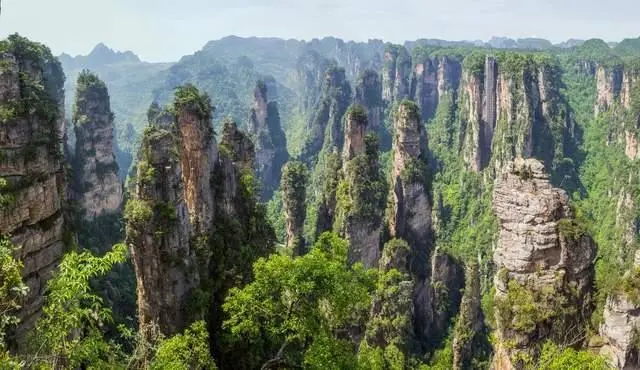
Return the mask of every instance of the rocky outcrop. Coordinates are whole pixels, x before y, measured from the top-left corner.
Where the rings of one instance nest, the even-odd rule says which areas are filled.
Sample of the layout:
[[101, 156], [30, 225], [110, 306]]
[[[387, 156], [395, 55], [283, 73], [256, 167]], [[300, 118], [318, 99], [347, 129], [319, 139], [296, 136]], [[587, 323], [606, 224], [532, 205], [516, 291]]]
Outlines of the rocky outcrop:
[[175, 119], [177, 124], [181, 167], [181, 174], [185, 192], [184, 196], [192, 223], [195, 227], [195, 233], [206, 234], [211, 231], [213, 223], [214, 207], [214, 195], [210, 188], [212, 174], [217, 157], [217, 146], [213, 134], [211, 120], [213, 108], [207, 95], [200, 96], [194, 85], [186, 85], [176, 92], [176, 98], [174, 102]]
[[427, 175], [427, 146], [424, 128], [420, 121], [419, 111], [415, 103], [408, 101], [403, 101], [396, 112], [394, 121], [395, 133], [393, 148], [391, 186], [389, 218], [389, 229], [391, 237], [400, 238], [407, 241], [412, 249], [414, 258], [419, 256], [422, 266], [427, 265], [427, 256], [431, 247], [431, 208]]
[[464, 272], [461, 264], [448, 254], [435, 251], [431, 257], [429, 275], [421, 284], [417, 284], [414, 296], [414, 331], [421, 342], [423, 350], [429, 351], [437, 347], [445, 337], [451, 321], [458, 311], [461, 299], [461, 290], [464, 286]]
[[268, 102], [267, 98], [268, 94], [267, 86], [264, 82], [259, 81], [254, 91], [254, 101], [249, 124], [249, 132], [254, 138], [256, 157], [256, 173], [262, 185], [261, 193], [261, 197], [263, 201], [269, 200], [278, 186], [280, 180], [282, 167], [289, 157], [287, 150], [286, 138], [281, 126], [277, 102]]
[[484, 319], [481, 307], [481, 289], [479, 267], [475, 263], [467, 266], [465, 270], [465, 282], [464, 291], [460, 305], [460, 312], [454, 329], [453, 342], [453, 370], [460, 370], [472, 368], [472, 359], [477, 359], [482, 357], [484, 344], [482, 340], [484, 336]]
[[519, 355], [526, 354], [535, 358], [542, 343], [549, 339], [561, 345], [573, 343], [584, 337], [585, 324], [591, 312], [590, 292], [592, 284], [595, 246], [593, 241], [576, 222], [566, 192], [552, 186], [540, 160], [519, 158], [507, 165], [498, 177], [493, 194], [493, 208], [500, 225], [498, 245], [494, 253], [494, 262], [498, 272], [495, 278], [495, 305], [497, 345], [495, 350], [494, 367], [498, 369], [520, 368]]
[[559, 67], [556, 61], [536, 61], [530, 56], [514, 54], [498, 58], [486, 57], [484, 61], [478, 60], [465, 62], [466, 67], [463, 74], [462, 91], [462, 109], [461, 118], [464, 135], [463, 156], [470, 169], [476, 172], [488, 167], [496, 170], [517, 157], [534, 157], [540, 159], [550, 168], [553, 162], [564, 157], [575, 147], [572, 127], [566, 101], [560, 91]]
[[286, 243], [287, 247], [294, 255], [298, 255], [302, 254], [305, 243], [303, 235], [303, 230], [306, 212], [306, 190], [308, 179], [308, 170], [302, 162], [296, 161], [286, 163], [283, 172], [281, 184], [283, 208], [285, 216], [287, 238]]
[[75, 187], [80, 208], [84, 213], [85, 219], [90, 220], [102, 215], [119, 211], [121, 207], [123, 196], [122, 185], [118, 177], [119, 170], [114, 153], [114, 117], [111, 111], [109, 94], [105, 83], [89, 71], [83, 71], [78, 77], [73, 116], [73, 122], [76, 139], [74, 163]]
[[300, 56], [296, 63], [295, 85], [298, 86], [299, 96], [299, 105], [302, 110], [303, 116], [311, 120], [315, 109], [320, 101], [322, 94], [323, 83], [325, 80], [325, 74], [328, 68], [335, 66], [336, 62], [324, 58], [318, 53], [314, 51], [307, 51]]
[[21, 342], [40, 315], [45, 295], [46, 284], [62, 257], [65, 248], [64, 239], [66, 226], [63, 207], [66, 196], [66, 185], [64, 179], [62, 153], [62, 139], [64, 131], [64, 74], [59, 63], [45, 46], [30, 41], [17, 35], [12, 35], [0, 47], [0, 184], [0, 235], [10, 235], [13, 243], [20, 248], [14, 256], [23, 263], [23, 279], [29, 290], [22, 303], [22, 308], [17, 314], [21, 321], [15, 331], [15, 338]]
[[323, 90], [322, 97], [315, 110], [315, 112], [307, 127], [308, 131], [306, 142], [301, 154], [301, 159], [309, 164], [317, 158], [319, 151], [323, 149], [325, 153], [329, 153], [335, 150], [341, 150], [344, 140], [342, 122], [343, 117], [352, 100], [352, 93], [350, 85], [346, 78], [344, 69], [332, 67], [325, 72], [325, 79], [323, 83]]
[[[194, 86], [187, 84], [177, 89], [172, 111], [153, 109], [158, 113], [150, 115], [152, 122], [145, 132], [139, 154], [135, 189], [125, 209], [127, 224], [127, 243], [130, 247], [137, 278], [140, 330], [147, 340], [153, 340], [152, 329], [157, 328], [166, 336], [178, 332], [195, 320], [206, 318], [213, 338], [220, 332], [222, 317], [221, 306], [229, 287], [248, 282], [252, 262], [271, 252], [275, 241], [275, 234], [265, 219], [265, 211], [256, 199], [253, 168], [255, 162], [253, 144], [248, 136], [239, 130], [235, 122], [228, 120], [223, 123], [220, 145], [216, 145], [211, 122], [213, 108], [207, 94], [201, 94]], [[223, 353], [217, 353], [220, 360], [225, 360]], [[174, 124], [168, 124], [172, 116]]]
[[356, 83], [354, 100], [356, 104], [363, 106], [366, 110], [368, 119], [368, 130], [372, 132], [379, 132], [382, 126], [383, 114], [382, 85], [379, 74], [373, 70], [365, 70], [358, 78]]
[[[628, 292], [622, 291], [607, 298], [603, 317], [604, 321], [601, 325], [599, 331], [606, 344], [600, 349], [601, 353], [608, 358], [611, 365], [617, 369], [636, 369], [640, 368], [640, 348], [638, 348], [638, 335], [640, 335], [640, 303], [637, 297], [637, 292], [635, 297], [631, 297]], [[639, 278], [638, 271], [640, 267], [640, 251], [636, 251], [634, 265], [632, 271], [628, 271], [623, 279], [629, 282], [635, 281]], [[638, 286], [632, 283], [628, 286]]]
[[178, 332], [188, 324], [187, 303], [191, 294], [200, 281], [195, 245], [191, 245], [194, 229], [190, 219], [191, 210], [185, 200], [185, 184], [183, 180], [181, 162], [174, 152], [179, 145], [178, 133], [166, 128], [151, 126], [143, 135], [139, 152], [135, 189], [126, 207], [127, 231], [126, 241], [130, 248], [137, 279], [138, 317], [142, 334], [152, 330], [151, 325], [156, 325], [167, 335]]
[[382, 97], [389, 107], [394, 102], [399, 102], [409, 97], [411, 92], [411, 84], [412, 64], [411, 57], [405, 47], [400, 45], [386, 44], [383, 56], [382, 89]]
[[355, 105], [348, 109], [345, 120], [345, 143], [342, 159], [342, 177], [338, 186], [336, 218], [334, 222], [334, 229], [340, 230], [342, 235], [349, 241], [349, 251], [348, 255], [350, 263], [361, 262], [368, 267], [376, 267], [380, 257], [382, 222], [387, 195], [387, 183], [379, 167], [379, 149], [377, 136], [373, 134], [366, 135], [367, 128], [367, 117], [364, 107]]
[[443, 56], [433, 58], [429, 57], [425, 57], [423, 61], [417, 62], [414, 67], [414, 76], [411, 89], [414, 93], [414, 98], [420, 109], [422, 121], [428, 121], [434, 117], [440, 101], [444, 100], [446, 95], [453, 97], [457, 92], [460, 82], [462, 70], [460, 62], [451, 57]]
[[[596, 78], [597, 98], [595, 108], [595, 112], [596, 116], [612, 107], [615, 102], [619, 101], [622, 88], [624, 70], [622, 66], [616, 66], [612, 68], [609, 68], [599, 65], [596, 71]], [[627, 98], [629, 90], [625, 89]]]

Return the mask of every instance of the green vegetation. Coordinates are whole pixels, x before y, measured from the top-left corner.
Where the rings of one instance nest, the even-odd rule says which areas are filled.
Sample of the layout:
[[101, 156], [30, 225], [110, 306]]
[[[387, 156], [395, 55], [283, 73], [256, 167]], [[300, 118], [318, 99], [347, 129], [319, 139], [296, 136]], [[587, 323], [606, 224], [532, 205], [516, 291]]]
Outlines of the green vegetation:
[[546, 342], [543, 346], [541, 352], [540, 357], [537, 364], [533, 366], [532, 365], [526, 366], [526, 369], [549, 370], [607, 370], [612, 368], [607, 363], [605, 358], [598, 355], [588, 350], [583, 350], [579, 351], [570, 347], [566, 348], [560, 347], [550, 342]]
[[137, 199], [130, 199], [125, 206], [124, 217], [126, 221], [141, 225], [147, 221], [153, 216], [153, 210], [148, 201]]
[[370, 302], [370, 295], [374, 288], [375, 274], [365, 270], [361, 265], [347, 266], [347, 243], [333, 234], [326, 233], [321, 235], [308, 254], [295, 258], [284, 255], [273, 255], [266, 259], [259, 259], [253, 266], [254, 281], [243, 287], [232, 289], [224, 305], [228, 318], [223, 325], [230, 330], [234, 342], [246, 342], [252, 350], [244, 356], [251, 359], [252, 368], [266, 363], [283, 366], [298, 366], [304, 364], [310, 368], [331, 368], [334, 364], [341, 368], [351, 368], [356, 355], [353, 350], [347, 351], [352, 345], [338, 334], [349, 328], [364, 324]]
[[217, 368], [211, 356], [209, 348], [209, 336], [204, 321], [197, 321], [185, 330], [184, 334], [178, 334], [171, 338], [160, 341], [150, 367], [151, 370], [164, 370], [168, 369], [183, 370], [197, 369], [206, 370], [215, 370]]
[[202, 120], [208, 123], [211, 120], [214, 109], [211, 103], [211, 99], [206, 92], [201, 94], [197, 87], [192, 84], [188, 83], [175, 89], [175, 98], [173, 104], [173, 108], [174, 112], [180, 112], [184, 110], [195, 114]]

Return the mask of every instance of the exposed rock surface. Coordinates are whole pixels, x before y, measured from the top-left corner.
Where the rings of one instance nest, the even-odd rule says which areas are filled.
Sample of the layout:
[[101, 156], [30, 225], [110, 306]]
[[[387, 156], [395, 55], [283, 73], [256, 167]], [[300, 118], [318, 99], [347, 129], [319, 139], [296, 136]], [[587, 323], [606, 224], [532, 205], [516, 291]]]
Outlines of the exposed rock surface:
[[465, 284], [464, 291], [460, 305], [460, 313], [454, 330], [453, 347], [453, 370], [460, 370], [472, 368], [472, 359], [478, 358], [482, 350], [482, 343], [480, 343], [483, 337], [484, 325], [484, 319], [481, 307], [481, 289], [479, 268], [477, 264], [471, 264], [465, 268]]
[[349, 243], [349, 259], [350, 263], [361, 262], [368, 267], [376, 266], [380, 257], [382, 221], [386, 199], [387, 183], [379, 168], [379, 150], [377, 137], [373, 134], [366, 135], [367, 127], [367, 118], [365, 108], [356, 105], [349, 109], [345, 119], [345, 143], [342, 159], [343, 166], [341, 183], [338, 187], [338, 209], [334, 229], [340, 230]]
[[372, 132], [378, 132], [382, 126], [383, 114], [382, 83], [379, 74], [375, 71], [370, 69], [364, 71], [358, 78], [356, 85], [354, 99], [355, 103], [363, 106], [366, 108], [368, 120], [368, 130]]
[[10, 234], [14, 244], [20, 248], [14, 256], [23, 262], [23, 278], [29, 289], [18, 315], [21, 321], [15, 332], [16, 338], [20, 343], [24, 339], [28, 330], [32, 328], [41, 311], [47, 282], [63, 255], [65, 222], [63, 208], [66, 195], [66, 185], [64, 180], [62, 155], [63, 151], [61, 140], [64, 135], [64, 74], [59, 63], [45, 46], [33, 42], [13, 34], [6, 44], [0, 45], [0, 109], [3, 113], [0, 119], [0, 179], [7, 184], [0, 187], [0, 194], [8, 197], [8, 202], [0, 202], [0, 235]]
[[411, 92], [411, 72], [412, 64], [411, 57], [405, 47], [398, 45], [386, 44], [383, 56], [382, 89], [382, 96], [389, 107], [395, 101], [399, 102], [409, 97]]
[[414, 69], [414, 78], [412, 90], [415, 96], [415, 100], [420, 109], [422, 121], [427, 121], [435, 117], [439, 102], [445, 99], [445, 95], [453, 96], [457, 91], [459, 87], [461, 77], [462, 69], [460, 62], [450, 57], [443, 56], [434, 58], [428, 57], [420, 62], [416, 62]]
[[593, 276], [593, 262], [595, 255], [595, 246], [593, 241], [574, 220], [568, 197], [563, 190], [552, 187], [540, 160], [519, 158], [505, 166], [498, 176], [493, 196], [493, 207], [500, 224], [499, 242], [494, 254], [494, 260], [498, 273], [495, 278], [496, 296], [497, 347], [493, 365], [498, 369], [521, 367], [515, 359], [518, 353], [526, 353], [535, 357], [539, 346], [547, 340], [570, 343], [583, 335], [584, 323], [591, 311], [590, 293]]
[[281, 182], [283, 209], [285, 216], [287, 241], [286, 242], [287, 248], [295, 254], [302, 254], [302, 249], [305, 243], [303, 235], [303, 229], [306, 212], [306, 189], [308, 178], [308, 172], [303, 162], [288, 162], [283, 169], [282, 181]]
[[76, 139], [74, 164], [75, 186], [79, 203], [86, 219], [92, 219], [103, 214], [118, 211], [122, 204], [123, 195], [122, 186], [118, 177], [118, 167], [114, 153], [114, 117], [110, 107], [110, 100], [106, 85], [94, 74], [84, 70], [78, 78], [73, 117], [74, 128]]
[[542, 160], [549, 167], [555, 159], [564, 158], [573, 146], [573, 130], [567, 110], [567, 104], [560, 91], [560, 84], [557, 76], [559, 67], [555, 64], [535, 61], [528, 56], [513, 56], [519, 59], [518, 63], [507, 58], [497, 59], [493, 57], [486, 57], [484, 63], [464, 69], [462, 87], [462, 118], [465, 138], [463, 152], [464, 158], [472, 171], [479, 171], [489, 166], [496, 170], [517, 157], [534, 157]]
[[[597, 97], [595, 112], [596, 115], [605, 111], [612, 107], [614, 103], [620, 99], [620, 94], [622, 90], [623, 74], [623, 68], [620, 66], [616, 66], [610, 69], [601, 65], [597, 67], [596, 75]], [[628, 91], [626, 88], [627, 95], [628, 97]]]
[[[640, 363], [639, 348], [637, 348], [637, 342], [640, 329], [640, 302], [635, 301], [628, 296], [628, 294], [622, 292], [608, 297], [605, 305], [604, 316], [604, 321], [601, 325], [599, 331], [606, 344], [601, 349], [601, 353], [609, 358], [610, 364], [617, 369], [640, 369]], [[637, 278], [637, 269], [640, 268], [640, 251], [636, 251], [635, 261], [633, 267], [634, 271], [628, 271], [624, 279]]]
[[259, 81], [254, 91], [254, 101], [249, 124], [249, 131], [254, 137], [256, 157], [256, 173], [262, 184], [262, 200], [265, 201], [270, 199], [277, 188], [280, 180], [282, 167], [289, 157], [287, 150], [286, 138], [281, 126], [277, 103], [267, 101], [268, 93], [267, 86], [264, 82]]
[[[131, 253], [137, 277], [138, 317], [143, 334], [154, 323], [167, 335], [178, 332], [187, 324], [186, 304], [190, 294], [200, 281], [197, 271], [196, 252], [191, 240], [194, 231], [190, 219], [190, 210], [185, 199], [185, 189], [180, 162], [174, 151], [179, 145], [178, 134], [167, 129], [153, 126], [146, 130], [140, 147], [136, 186], [133, 196], [135, 203], [129, 202], [127, 208], [127, 242], [131, 247]], [[133, 203], [138, 209], [139, 216], [133, 217]]]
[[351, 102], [352, 96], [351, 86], [346, 78], [344, 69], [334, 67], [326, 70], [322, 91], [322, 97], [316, 107], [313, 117], [309, 122], [306, 142], [301, 154], [301, 159], [306, 162], [311, 163], [316, 159], [321, 149], [326, 153], [330, 153], [335, 150], [341, 150], [344, 140], [342, 121], [344, 115]]

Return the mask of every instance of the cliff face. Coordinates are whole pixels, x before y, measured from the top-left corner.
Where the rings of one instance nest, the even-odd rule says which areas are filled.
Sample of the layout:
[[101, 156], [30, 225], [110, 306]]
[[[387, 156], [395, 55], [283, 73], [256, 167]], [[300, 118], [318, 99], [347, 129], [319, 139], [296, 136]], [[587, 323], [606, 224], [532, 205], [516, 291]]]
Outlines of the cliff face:
[[283, 208], [285, 216], [287, 239], [286, 244], [288, 249], [293, 251], [294, 255], [298, 255], [302, 254], [304, 245], [303, 229], [306, 212], [306, 188], [308, 180], [308, 170], [302, 162], [293, 161], [286, 164], [283, 170], [281, 185], [282, 192]]
[[[153, 325], [167, 336], [178, 332], [195, 320], [206, 318], [212, 337], [219, 335], [222, 318], [222, 303], [229, 287], [248, 282], [251, 263], [271, 252], [275, 241], [275, 234], [265, 219], [265, 211], [256, 199], [257, 184], [253, 183], [255, 158], [253, 144], [248, 136], [239, 130], [234, 122], [229, 120], [224, 122], [219, 147], [214, 139], [211, 118], [213, 108], [207, 94], [201, 94], [193, 85], [185, 85], [177, 89], [173, 107], [175, 125], [168, 124], [170, 115], [166, 110], [157, 114], [145, 132], [139, 154], [135, 190], [125, 209], [127, 224], [127, 243], [130, 247], [137, 278], [140, 330], [149, 340]], [[224, 353], [217, 353], [220, 361], [226, 361]]]
[[368, 130], [372, 132], [377, 132], [381, 129], [383, 116], [382, 85], [379, 74], [373, 70], [365, 70], [358, 78], [355, 90], [356, 90], [354, 99], [355, 103], [366, 108], [368, 120]]
[[325, 73], [328, 68], [335, 65], [335, 62], [324, 58], [314, 51], [308, 51], [299, 57], [296, 64], [295, 84], [297, 85], [300, 92], [299, 99], [299, 104], [302, 108], [303, 114], [306, 117], [312, 116], [313, 112], [320, 100]]
[[494, 260], [498, 272], [495, 278], [496, 324], [497, 344], [494, 365], [496, 369], [508, 369], [522, 366], [517, 359], [519, 355], [527, 354], [535, 358], [542, 343], [548, 339], [560, 344], [570, 343], [584, 336], [584, 325], [591, 312], [590, 293], [593, 276], [593, 262], [595, 255], [595, 246], [593, 241], [576, 222], [569, 206], [567, 194], [562, 190], [551, 186], [542, 162], [532, 159], [517, 159], [506, 167], [497, 180], [493, 197], [493, 207], [500, 224], [499, 242], [494, 255]]
[[343, 133], [342, 120], [347, 108], [351, 104], [352, 94], [350, 84], [346, 79], [344, 69], [340, 68], [329, 68], [325, 73], [325, 78], [323, 84], [322, 97], [308, 126], [308, 135], [300, 158], [307, 162], [312, 162], [317, 156], [321, 149], [330, 154], [334, 149], [340, 150], [342, 148], [344, 139]]
[[[597, 115], [609, 109], [615, 102], [619, 101], [624, 79], [628, 80], [629, 76], [624, 77], [624, 69], [620, 66], [616, 66], [612, 68], [607, 68], [601, 65], [597, 67], [596, 74], [597, 98], [595, 109], [595, 114]], [[627, 97], [629, 90], [625, 89], [626, 95]]]
[[135, 190], [126, 208], [127, 228], [127, 244], [131, 246], [131, 254], [137, 276], [138, 315], [141, 329], [144, 333], [153, 324], [158, 325], [165, 334], [179, 332], [187, 323], [186, 303], [192, 291], [199, 283], [195, 248], [192, 246], [193, 226], [190, 222], [190, 210], [185, 200], [185, 190], [180, 162], [180, 158], [176, 156], [175, 150], [179, 145], [177, 133], [164, 128], [152, 126], [145, 131], [140, 147]]
[[366, 135], [367, 127], [367, 118], [365, 109], [360, 106], [352, 106], [347, 113], [345, 120], [345, 143], [342, 159], [343, 166], [341, 179], [337, 189], [337, 203], [336, 218], [334, 222], [334, 229], [339, 230], [349, 242], [349, 262], [361, 262], [368, 267], [377, 266], [380, 256], [382, 221], [387, 193], [387, 183], [379, 168], [378, 138], [373, 134]]
[[483, 63], [478, 62], [465, 68], [462, 85], [463, 107], [462, 118], [465, 138], [463, 148], [464, 157], [471, 170], [479, 171], [489, 166], [497, 170], [516, 157], [535, 157], [542, 160], [550, 168], [555, 160], [562, 159], [570, 149], [568, 143], [572, 142], [572, 128], [565, 98], [561, 95], [557, 64], [553, 61], [534, 61], [530, 56], [513, 56], [500, 58], [486, 57]]
[[113, 115], [111, 111], [109, 96], [106, 85], [94, 74], [84, 70], [78, 78], [76, 95], [73, 116], [73, 122], [76, 139], [74, 165], [74, 171], [78, 201], [86, 219], [92, 219], [103, 214], [118, 211], [122, 203], [122, 186], [118, 177], [118, 166], [115, 159], [113, 134], [114, 128]]
[[[427, 162], [427, 144], [423, 126], [420, 122], [419, 112], [416, 104], [405, 100], [399, 107], [395, 119], [395, 133], [393, 147], [393, 155], [391, 184], [389, 228], [391, 236], [406, 240], [415, 252], [423, 258], [427, 255], [431, 246], [431, 206], [428, 191], [426, 160]], [[426, 262], [426, 258], [421, 261]]]
[[477, 264], [471, 264], [465, 268], [465, 282], [464, 291], [460, 305], [460, 313], [454, 329], [453, 348], [453, 370], [459, 370], [471, 368], [473, 359], [482, 356], [483, 346], [482, 342], [484, 327], [483, 323], [484, 319], [481, 307], [481, 295], [480, 272]]
[[[623, 291], [615, 295], [608, 297], [605, 305], [604, 316], [604, 321], [601, 325], [599, 330], [601, 335], [605, 341], [605, 345], [601, 349], [601, 353], [609, 358], [611, 365], [617, 369], [636, 369], [640, 364], [640, 358], [637, 346], [637, 336], [640, 329], [640, 303], [636, 297], [632, 297], [626, 292]], [[638, 270], [640, 267], [640, 252], [636, 251], [633, 270], [627, 272], [624, 278], [629, 282], [639, 279]]]
[[427, 121], [434, 118], [439, 102], [443, 99], [445, 95], [452, 95], [456, 93], [459, 87], [462, 70], [461, 64], [456, 60], [446, 56], [441, 57], [427, 58], [423, 61], [415, 64], [413, 86], [411, 90], [414, 91], [415, 100], [420, 109], [422, 121]]
[[0, 203], [0, 235], [10, 234], [14, 245], [21, 247], [14, 256], [23, 262], [23, 278], [29, 289], [18, 315], [21, 321], [16, 330], [16, 338], [20, 341], [33, 326], [41, 312], [47, 282], [63, 255], [65, 222], [62, 209], [66, 194], [66, 185], [64, 181], [61, 140], [64, 132], [64, 74], [59, 63], [45, 46], [32, 42], [14, 34], [0, 45], [0, 178], [5, 185], [0, 188], [0, 192], [7, 201]]
[[191, 320], [203, 317], [203, 313], [186, 309], [203, 280], [208, 277], [209, 257], [211, 253], [207, 241], [213, 228], [214, 212], [214, 190], [210, 182], [213, 170], [218, 158], [217, 149], [210, 122], [212, 108], [208, 97], [200, 95], [195, 86], [187, 85], [178, 89], [174, 103], [174, 128], [167, 124], [168, 116], [160, 113], [145, 132], [140, 148], [135, 189], [125, 209], [125, 217], [127, 221], [127, 243], [130, 247], [137, 280], [139, 321], [141, 332], [146, 335], [151, 329], [151, 325], [157, 325], [164, 334], [169, 335], [181, 331]]
[[411, 57], [405, 47], [398, 45], [387, 44], [384, 51], [383, 58], [382, 87], [382, 95], [388, 106], [396, 101], [400, 102], [410, 96], [412, 65]]
[[267, 97], [268, 92], [266, 84], [259, 81], [254, 91], [254, 101], [249, 124], [249, 129], [254, 138], [256, 157], [256, 173], [262, 184], [261, 197], [263, 201], [269, 200], [278, 186], [280, 180], [282, 167], [289, 157], [286, 147], [286, 138], [281, 126], [277, 102], [268, 102]]

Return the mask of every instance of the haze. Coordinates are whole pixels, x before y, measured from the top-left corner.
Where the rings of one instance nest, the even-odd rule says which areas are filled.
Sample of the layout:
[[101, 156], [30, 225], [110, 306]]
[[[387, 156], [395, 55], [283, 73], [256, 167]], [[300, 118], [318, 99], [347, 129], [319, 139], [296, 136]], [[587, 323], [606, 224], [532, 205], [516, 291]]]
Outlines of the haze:
[[0, 39], [15, 32], [49, 45], [55, 53], [86, 54], [100, 41], [117, 50], [132, 50], [146, 61], [174, 61], [201, 48], [207, 41], [233, 34], [240, 36], [274, 36], [286, 38], [309, 39], [316, 37], [333, 36], [351, 40], [364, 40], [375, 38], [396, 42], [420, 38], [438, 38], [450, 40], [486, 40], [493, 36], [526, 37], [541, 37], [557, 42], [572, 38], [602, 38], [608, 41], [615, 41], [630, 37], [637, 37], [640, 32], [636, 18], [640, 5], [636, 0], [612, 0], [605, 2], [593, 0], [446, 0], [437, 1], [423, 0], [384, 1], [378, 0], [327, 1], [309, 0], [273, 0], [269, 1], [247, 0], [226, 1], [190, 0], [173, 1], [165, 0], [3, 0], [0, 18]]

